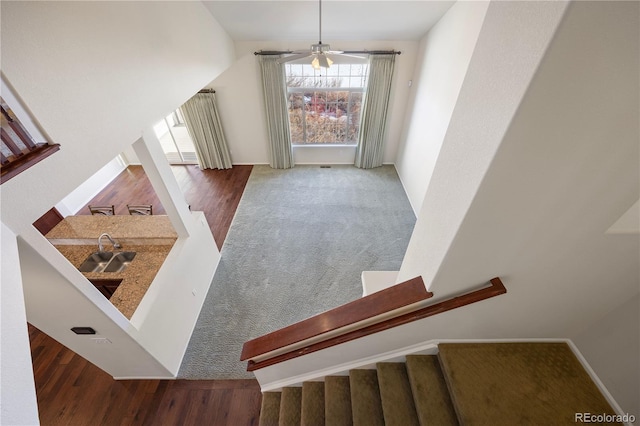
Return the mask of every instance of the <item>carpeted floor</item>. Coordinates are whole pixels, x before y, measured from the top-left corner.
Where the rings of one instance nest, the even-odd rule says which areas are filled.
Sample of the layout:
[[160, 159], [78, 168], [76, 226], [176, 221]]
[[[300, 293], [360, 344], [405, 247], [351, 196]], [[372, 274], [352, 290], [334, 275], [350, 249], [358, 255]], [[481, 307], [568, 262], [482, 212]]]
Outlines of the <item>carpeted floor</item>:
[[222, 257], [190, 341], [179, 374], [180, 379], [234, 379], [253, 377], [239, 359], [243, 342], [361, 297], [362, 291], [360, 275], [363, 270], [399, 270], [416, 219], [393, 166], [364, 170], [349, 166], [333, 166], [327, 169], [316, 166], [299, 166], [286, 170], [276, 170], [266, 166], [254, 166], [221, 253]]
[[488, 425], [573, 425], [581, 422], [576, 419], [576, 413], [593, 413], [593, 416], [615, 413], [568, 345], [563, 342], [507, 342], [501, 343], [452, 343], [439, 345], [439, 357], [461, 424]]

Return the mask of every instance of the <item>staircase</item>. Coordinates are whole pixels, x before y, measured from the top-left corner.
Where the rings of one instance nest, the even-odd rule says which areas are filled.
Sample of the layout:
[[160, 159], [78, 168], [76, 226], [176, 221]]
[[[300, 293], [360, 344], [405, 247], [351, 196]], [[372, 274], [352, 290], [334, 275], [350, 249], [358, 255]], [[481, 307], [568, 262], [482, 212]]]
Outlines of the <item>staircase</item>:
[[487, 425], [549, 425], [576, 424], [576, 413], [616, 414], [567, 344], [562, 342], [536, 342], [532, 343], [459, 343], [439, 344], [437, 355], [408, 355], [405, 362], [380, 362], [375, 369], [353, 369], [346, 375], [325, 377], [323, 381], [304, 382], [301, 387], [286, 387], [280, 392], [267, 392], [263, 393], [260, 426], [319, 425], [337, 426], [346, 425], [364, 426]]

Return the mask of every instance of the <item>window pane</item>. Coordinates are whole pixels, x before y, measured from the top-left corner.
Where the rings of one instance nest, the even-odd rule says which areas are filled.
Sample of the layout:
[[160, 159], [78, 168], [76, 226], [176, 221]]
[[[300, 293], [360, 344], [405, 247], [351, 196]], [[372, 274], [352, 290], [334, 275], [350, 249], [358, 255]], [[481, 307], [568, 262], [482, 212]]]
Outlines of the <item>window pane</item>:
[[287, 64], [285, 68], [289, 93], [289, 115], [292, 144], [353, 144], [357, 142], [358, 136], [361, 105], [368, 66], [364, 64], [334, 64], [328, 69], [315, 70], [308, 64]]
[[304, 120], [305, 98], [303, 93], [291, 93], [289, 96], [289, 116], [291, 136], [292, 143], [304, 143]]
[[347, 137], [350, 142], [356, 143], [358, 139], [360, 120], [360, 115], [363, 96], [363, 92], [351, 92], [348, 104], [347, 129]]

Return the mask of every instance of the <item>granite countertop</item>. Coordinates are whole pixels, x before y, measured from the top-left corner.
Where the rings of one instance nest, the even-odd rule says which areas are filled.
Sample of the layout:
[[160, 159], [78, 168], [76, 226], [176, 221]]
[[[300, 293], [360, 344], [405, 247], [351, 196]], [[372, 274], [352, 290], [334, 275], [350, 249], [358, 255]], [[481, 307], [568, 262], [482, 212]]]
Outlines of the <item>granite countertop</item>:
[[[131, 318], [163, 263], [177, 237], [167, 216], [121, 216], [71, 216], [66, 218], [45, 236], [77, 269], [91, 253], [97, 252], [97, 237], [105, 231], [123, 246], [113, 251], [133, 251], [137, 253], [130, 265], [121, 272], [82, 273], [89, 280], [107, 279], [112, 280], [123, 280], [109, 300], [127, 319]], [[105, 250], [109, 251], [114, 250], [106, 237], [103, 241]]]
[[115, 239], [176, 239], [177, 235], [170, 222], [168, 216], [162, 215], [139, 216], [127, 215], [103, 216], [79, 215], [81, 216], [68, 216], [51, 230], [45, 237], [50, 240], [75, 240], [92, 239], [96, 240], [102, 233], [107, 232]]

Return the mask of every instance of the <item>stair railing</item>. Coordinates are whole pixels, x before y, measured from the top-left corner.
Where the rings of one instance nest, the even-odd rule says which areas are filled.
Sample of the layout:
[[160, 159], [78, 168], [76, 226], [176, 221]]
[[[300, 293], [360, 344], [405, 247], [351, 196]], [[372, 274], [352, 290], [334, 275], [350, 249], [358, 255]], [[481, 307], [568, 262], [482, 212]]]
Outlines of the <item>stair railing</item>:
[[503, 294], [507, 292], [500, 278], [496, 277], [490, 280], [487, 286], [425, 306], [425, 301], [434, 295], [427, 291], [420, 276], [388, 288], [273, 332], [248, 341], [243, 346], [240, 361], [248, 361], [247, 371], [253, 371], [376, 333]]
[[0, 149], [0, 185], [47, 157], [61, 149], [59, 144], [38, 143], [34, 142], [32, 138], [4, 101], [0, 97], [0, 134], [1, 138]]

